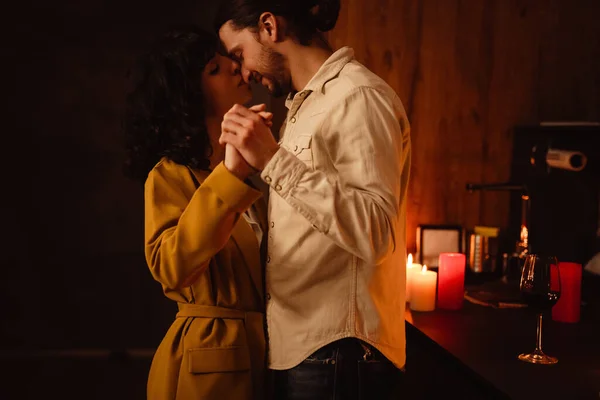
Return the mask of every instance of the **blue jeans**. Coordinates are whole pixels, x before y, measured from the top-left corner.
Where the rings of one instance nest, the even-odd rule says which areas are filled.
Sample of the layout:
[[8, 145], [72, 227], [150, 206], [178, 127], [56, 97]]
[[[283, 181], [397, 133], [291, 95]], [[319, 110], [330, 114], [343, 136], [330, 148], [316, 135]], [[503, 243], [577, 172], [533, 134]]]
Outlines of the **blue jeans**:
[[384, 400], [401, 398], [400, 390], [403, 386], [404, 372], [397, 368], [376, 349], [370, 345], [355, 338], [349, 338], [336, 341], [318, 350], [297, 366], [289, 370], [273, 371], [274, 387], [274, 400]]

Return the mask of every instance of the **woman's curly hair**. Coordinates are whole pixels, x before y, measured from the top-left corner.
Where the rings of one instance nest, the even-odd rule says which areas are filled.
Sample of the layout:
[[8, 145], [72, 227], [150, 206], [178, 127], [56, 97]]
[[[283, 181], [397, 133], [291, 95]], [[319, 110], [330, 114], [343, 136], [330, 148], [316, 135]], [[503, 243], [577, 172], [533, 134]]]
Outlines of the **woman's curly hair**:
[[218, 50], [218, 40], [216, 36], [195, 26], [190, 26], [171, 30], [157, 41], [148, 52], [139, 58], [132, 73], [133, 89], [127, 96], [127, 106], [123, 122], [127, 155], [124, 167], [126, 176], [144, 183], [149, 172], [162, 157], [167, 157], [176, 163], [202, 169], [209, 169], [209, 157], [212, 151], [205, 122], [205, 107], [201, 87], [201, 76], [205, 67]]

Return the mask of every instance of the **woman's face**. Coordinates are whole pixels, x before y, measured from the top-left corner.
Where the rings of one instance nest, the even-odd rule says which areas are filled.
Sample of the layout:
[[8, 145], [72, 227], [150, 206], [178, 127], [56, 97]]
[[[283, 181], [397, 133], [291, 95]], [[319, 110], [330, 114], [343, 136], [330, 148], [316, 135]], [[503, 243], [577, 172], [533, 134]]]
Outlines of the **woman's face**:
[[201, 80], [203, 93], [207, 111], [209, 115], [217, 116], [221, 116], [227, 112], [234, 104], [244, 104], [251, 100], [252, 96], [250, 85], [245, 82], [240, 73], [239, 65], [231, 59], [217, 53], [206, 66], [203, 71]]

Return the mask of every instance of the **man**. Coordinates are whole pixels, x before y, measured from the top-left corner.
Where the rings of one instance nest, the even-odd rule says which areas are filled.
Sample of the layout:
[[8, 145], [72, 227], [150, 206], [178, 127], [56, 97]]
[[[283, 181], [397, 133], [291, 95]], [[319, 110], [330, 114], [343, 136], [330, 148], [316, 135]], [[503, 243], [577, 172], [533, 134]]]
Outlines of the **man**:
[[406, 237], [406, 196], [410, 165], [409, 124], [400, 99], [386, 83], [354, 59], [352, 49], [346, 47], [333, 52], [320, 33], [334, 28], [339, 11], [339, 1], [313, 1], [225, 0], [217, 15], [216, 28], [228, 53], [241, 64], [244, 80], [261, 82], [274, 96], [287, 95], [286, 105], [289, 109], [279, 144], [257, 114], [237, 104], [224, 116], [220, 143], [234, 146], [270, 187], [268, 253], [266, 262], [267, 318], [269, 345], [269, 367], [275, 371], [275, 399], [360, 399], [384, 399], [391, 396], [391, 388], [400, 382], [405, 361], [405, 333], [404, 329]]

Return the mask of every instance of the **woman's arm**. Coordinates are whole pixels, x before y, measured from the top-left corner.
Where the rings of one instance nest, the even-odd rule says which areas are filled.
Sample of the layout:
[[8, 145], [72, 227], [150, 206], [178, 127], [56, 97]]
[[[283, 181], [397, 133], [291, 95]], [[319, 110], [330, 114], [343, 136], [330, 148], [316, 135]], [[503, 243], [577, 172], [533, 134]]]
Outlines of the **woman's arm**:
[[250, 205], [260, 197], [261, 193], [242, 182], [225, 168], [223, 163], [219, 164], [197, 189], [191, 172], [187, 167], [165, 160], [160, 163], [151, 171], [145, 184], [145, 254], [148, 265], [155, 280], [172, 289], [178, 289], [190, 286], [194, 280], [208, 265], [211, 258], [223, 248], [240, 216]]

